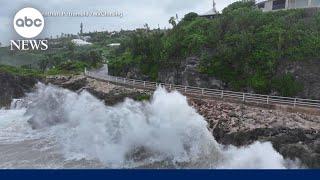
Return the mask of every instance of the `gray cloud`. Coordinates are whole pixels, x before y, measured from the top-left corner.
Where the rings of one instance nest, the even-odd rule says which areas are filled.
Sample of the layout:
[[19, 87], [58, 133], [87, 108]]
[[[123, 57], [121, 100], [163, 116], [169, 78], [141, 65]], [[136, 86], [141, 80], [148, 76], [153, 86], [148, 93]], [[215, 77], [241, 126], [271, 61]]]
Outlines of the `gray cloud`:
[[[143, 24], [148, 23], [150, 27], [155, 28], [159, 25], [162, 27], [169, 27], [168, 20], [171, 16], [175, 16], [176, 12], [180, 17], [189, 12], [193, 12], [202, 13], [208, 11], [212, 5], [212, 0], [92, 0], [88, 1], [80, 0], [11, 0], [9, 1], [1, 2], [0, 20], [1, 24], [0, 29], [0, 42], [5, 43], [9, 42], [9, 39], [14, 39], [19, 38], [14, 31], [12, 27], [12, 20], [16, 12], [24, 7], [33, 7], [43, 12], [50, 11], [68, 11], [77, 12], [88, 11], [92, 12], [97, 11], [119, 11], [124, 13], [124, 18], [96, 17], [47, 17], [45, 20], [45, 29], [41, 36], [46, 37], [58, 35], [61, 33], [77, 33], [79, 30], [79, 26], [80, 22], [84, 22], [84, 31], [101, 31], [108, 30], [133, 29], [144, 26]], [[225, 6], [237, 0], [215, 0], [218, 10], [222, 10]]]

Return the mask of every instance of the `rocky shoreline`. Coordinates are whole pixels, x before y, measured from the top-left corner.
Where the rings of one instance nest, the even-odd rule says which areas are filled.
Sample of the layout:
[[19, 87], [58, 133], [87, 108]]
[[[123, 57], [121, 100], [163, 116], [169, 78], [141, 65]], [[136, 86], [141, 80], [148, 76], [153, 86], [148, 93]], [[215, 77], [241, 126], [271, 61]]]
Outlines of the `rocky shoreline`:
[[73, 91], [78, 92], [85, 90], [89, 92], [93, 95], [99, 99], [104, 101], [106, 105], [111, 106], [124, 101], [125, 98], [130, 98], [136, 100], [140, 100], [149, 99], [152, 93], [152, 92], [144, 90], [127, 88], [109, 83], [94, 80], [94, 79], [83, 77], [85, 76], [78, 76], [69, 77], [61, 76], [55, 76], [47, 78], [45, 83], [48, 83], [56, 85]]
[[[248, 106], [241, 104], [218, 101], [212, 101], [189, 99], [189, 103], [207, 120], [210, 130], [217, 141], [221, 144], [225, 145], [244, 146], [249, 145], [256, 141], [270, 141], [276, 150], [286, 158], [295, 161], [299, 160], [302, 167], [315, 168], [320, 168], [320, 116], [310, 115], [302, 113], [292, 113], [279, 110], [274, 110], [257, 107]], [[89, 78], [79, 77], [73, 77], [63, 83], [57, 83], [58, 79], [51, 79], [51, 83], [73, 90], [75, 90], [80, 87], [79, 84], [82, 84], [82, 88], [87, 90], [100, 99], [104, 100], [107, 105], [112, 105], [121, 102], [127, 97], [134, 99], [138, 96], [144, 95], [151, 95], [151, 92], [135, 89], [129, 89], [124, 87], [118, 86], [104, 82], [100, 82]]]
[[[311, 115], [302, 113], [294, 113], [249, 106], [243, 104], [231, 103], [220, 101], [214, 101], [198, 100], [189, 98], [189, 103], [208, 121], [208, 128], [219, 143], [225, 145], [244, 146], [249, 145], [256, 141], [270, 141], [278, 152], [286, 158], [294, 161], [299, 160], [302, 167], [313, 168], [320, 168], [320, 116]], [[57, 85], [61, 87], [69, 89], [76, 92], [86, 90], [98, 98], [104, 101], [106, 105], [113, 105], [121, 102], [126, 98], [131, 98], [137, 100], [145, 100], [149, 99], [152, 93], [148, 91], [139, 89], [131, 89], [115, 85], [110, 83], [97, 81], [83, 76], [58, 76], [54, 77], [49, 77], [43, 82]], [[6, 83], [1, 90], [6, 90], [10, 90], [10, 93], [16, 92], [10, 89], [17, 88], [17, 92], [28, 90], [35, 81], [16, 81], [12, 80], [16, 83]], [[23, 88], [25, 85], [16, 86], [21, 83], [28, 82], [28, 88]], [[23, 93], [17, 93], [20, 97]]]
[[209, 124], [209, 127], [213, 135], [218, 142], [225, 145], [245, 146], [257, 141], [270, 141], [275, 149], [286, 158], [293, 160], [299, 159], [302, 165], [302, 166], [310, 168], [320, 168], [320, 116], [317, 116], [300, 113], [292, 113], [275, 110], [266, 109], [247, 106], [241, 104], [229, 103], [218, 101], [214, 101], [208, 102], [196, 100], [191, 100], [190, 104], [197, 109], [199, 113], [205, 117]]

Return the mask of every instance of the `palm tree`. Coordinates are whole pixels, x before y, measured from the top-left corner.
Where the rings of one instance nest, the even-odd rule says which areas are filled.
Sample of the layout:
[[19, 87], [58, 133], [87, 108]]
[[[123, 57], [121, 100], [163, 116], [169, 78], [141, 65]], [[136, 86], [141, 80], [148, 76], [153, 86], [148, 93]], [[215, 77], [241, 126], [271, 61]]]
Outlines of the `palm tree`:
[[169, 19], [169, 23], [174, 27], [177, 25], [174, 17], [172, 17]]

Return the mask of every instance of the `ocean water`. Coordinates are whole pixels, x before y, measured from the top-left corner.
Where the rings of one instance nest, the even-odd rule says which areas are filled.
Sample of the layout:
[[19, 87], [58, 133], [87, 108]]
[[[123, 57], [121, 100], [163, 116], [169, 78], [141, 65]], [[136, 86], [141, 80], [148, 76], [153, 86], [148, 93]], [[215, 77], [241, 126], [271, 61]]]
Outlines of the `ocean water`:
[[258, 142], [246, 147], [238, 148], [231, 146], [223, 146], [217, 143], [207, 128], [207, 123], [203, 117], [197, 113], [195, 109], [188, 105], [186, 97], [177, 92], [169, 92], [159, 87], [155, 92], [150, 102], [137, 102], [130, 99], [111, 107], [106, 105], [101, 101], [85, 91], [79, 94], [53, 86], [39, 83], [35, 91], [27, 95], [24, 99], [13, 101], [11, 108], [0, 110], [0, 168], [52, 168], [56, 169], [65, 168], [172, 168], [176, 169], [187, 168], [257, 168], [278, 169], [298, 167], [298, 165], [286, 160], [277, 152], [273, 148], [270, 142]]

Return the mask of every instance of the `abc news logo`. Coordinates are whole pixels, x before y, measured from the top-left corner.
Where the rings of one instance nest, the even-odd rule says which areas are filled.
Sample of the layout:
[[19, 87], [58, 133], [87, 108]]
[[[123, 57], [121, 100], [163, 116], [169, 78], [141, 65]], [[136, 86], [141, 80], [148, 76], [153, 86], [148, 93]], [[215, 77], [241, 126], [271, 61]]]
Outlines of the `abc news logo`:
[[15, 31], [21, 36], [24, 38], [30, 39], [28, 40], [25, 39], [21, 40], [11, 40], [10, 42], [11, 46], [11, 50], [47, 50], [48, 48], [48, 41], [46, 40], [29, 40], [39, 35], [42, 31], [44, 27], [44, 19], [41, 13], [37, 10], [33, 8], [28, 7], [22, 9], [16, 13], [15, 17], [13, 22]]
[[20, 18], [21, 19], [17, 19], [16, 24], [17, 27], [32, 27], [33, 25], [37, 27], [41, 27], [42, 23], [42, 20], [38, 18], [34, 20], [30, 19], [29, 19], [26, 15], [24, 20]]

